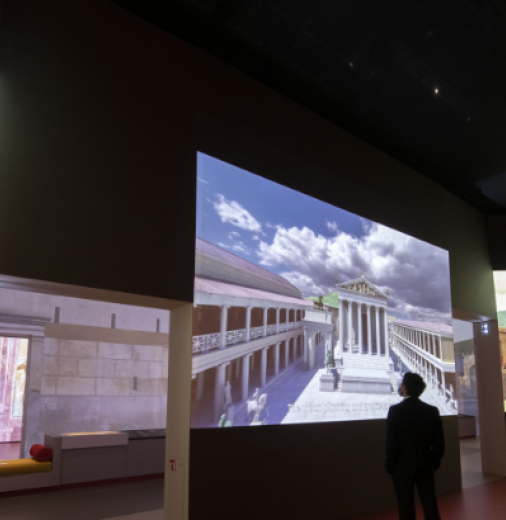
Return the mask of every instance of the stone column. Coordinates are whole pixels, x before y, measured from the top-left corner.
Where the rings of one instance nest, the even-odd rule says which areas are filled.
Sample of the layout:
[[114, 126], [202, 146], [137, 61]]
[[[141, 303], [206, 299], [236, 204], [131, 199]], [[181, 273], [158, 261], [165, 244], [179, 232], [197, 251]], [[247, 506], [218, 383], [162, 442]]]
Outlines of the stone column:
[[345, 343], [344, 336], [344, 317], [343, 317], [345, 302], [347, 300], [340, 299], [339, 304], [339, 350], [340, 352], [344, 352]]
[[446, 402], [446, 389], [445, 378], [445, 374], [443, 370], [441, 369], [442, 383], [442, 385], [443, 397]]
[[359, 350], [359, 354], [363, 354], [362, 330], [362, 304], [358, 302], [357, 306], [358, 316], [358, 330]]
[[289, 339], [286, 339], [285, 342], [285, 367], [286, 369], [289, 365]]
[[229, 305], [221, 305], [220, 326], [220, 342], [219, 349], [223, 349], [226, 348], [226, 337], [227, 329], [228, 313]]
[[296, 354], [297, 346], [297, 341], [298, 337], [296, 336], [294, 336], [293, 339], [293, 360], [294, 362], [297, 358], [297, 352]]
[[240, 359], [242, 358], [237, 358], [233, 361], [235, 361], [235, 371], [234, 378], [237, 379], [239, 378], [240, 374]]
[[438, 341], [440, 353], [440, 358], [443, 362], [443, 354], [442, 343], [441, 336], [438, 336]]
[[280, 342], [277, 342], [275, 345], [274, 356], [274, 370], [276, 376], [279, 372], [279, 366]]
[[388, 336], [389, 338], [388, 325], [387, 308], [385, 307], [383, 308], [384, 314], [384, 331], [385, 351], [385, 356], [387, 357], [387, 361], [389, 358], [389, 343]]
[[242, 367], [242, 400], [244, 401], [248, 399], [249, 393], [249, 362], [251, 354], [247, 354], [243, 356]]
[[263, 323], [262, 336], [265, 337], [267, 336], [267, 319], [268, 307], [264, 307], [263, 310]]
[[348, 299], [347, 306], [347, 333], [348, 339], [347, 337], [347, 342], [349, 345], [349, 351], [351, 354], [352, 350], [352, 302]]
[[279, 332], [280, 318], [280, 308], [276, 308], [276, 334], [280, 333]]
[[303, 355], [303, 360], [307, 367], [309, 364], [309, 358], [308, 353], [309, 349], [308, 342], [308, 332], [306, 327], [304, 327], [304, 336]]
[[376, 337], [377, 355], [381, 355], [381, 342], [380, 337], [379, 316], [379, 308], [376, 304], [374, 308], [375, 309], [375, 313], [376, 331]]
[[367, 336], [368, 350], [368, 354], [370, 355], [372, 354], [371, 333], [371, 319], [370, 315], [371, 305], [367, 303], [366, 307], [367, 311]]
[[286, 331], [290, 330], [289, 329], [289, 315], [290, 309], [287, 308], [286, 311]]
[[252, 307], [247, 305], [246, 310], [246, 319], [245, 336], [245, 340], [246, 342], [250, 341], [251, 327], [251, 315]]
[[214, 421], [218, 422], [223, 411], [224, 403], [224, 392], [225, 380], [226, 368], [228, 364], [227, 362], [216, 367], [215, 391], [214, 414]]
[[203, 396], [204, 387], [205, 375], [205, 371], [204, 371], [197, 373], [197, 379], [196, 396], [196, 400], [199, 401]]
[[263, 347], [261, 353], [261, 387], [265, 386], [266, 382], [267, 361], [267, 352], [269, 347]]

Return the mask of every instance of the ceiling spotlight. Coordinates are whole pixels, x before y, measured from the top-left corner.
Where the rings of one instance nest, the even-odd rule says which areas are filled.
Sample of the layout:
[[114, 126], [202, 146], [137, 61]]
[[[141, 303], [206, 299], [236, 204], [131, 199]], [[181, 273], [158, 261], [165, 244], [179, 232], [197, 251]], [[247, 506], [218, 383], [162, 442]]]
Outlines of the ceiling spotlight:
[[434, 91], [436, 95], [437, 93], [438, 95], [439, 90], [437, 87]]
[[349, 62], [349, 66], [352, 67], [354, 66], [352, 62]]

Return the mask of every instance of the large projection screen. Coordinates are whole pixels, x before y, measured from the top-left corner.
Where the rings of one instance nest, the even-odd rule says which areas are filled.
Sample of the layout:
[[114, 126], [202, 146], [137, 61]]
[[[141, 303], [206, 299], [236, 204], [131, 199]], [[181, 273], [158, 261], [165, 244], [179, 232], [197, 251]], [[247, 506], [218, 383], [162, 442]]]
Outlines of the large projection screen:
[[[408, 371], [420, 373], [428, 386], [421, 399], [438, 407], [442, 416], [457, 414], [449, 262], [447, 251], [280, 185], [200, 152], [197, 162], [196, 262], [192, 349], [192, 387], [191, 428], [236, 427], [386, 418], [390, 406], [402, 400], [397, 391], [401, 378]], [[338, 179], [331, 189], [339, 189]]]

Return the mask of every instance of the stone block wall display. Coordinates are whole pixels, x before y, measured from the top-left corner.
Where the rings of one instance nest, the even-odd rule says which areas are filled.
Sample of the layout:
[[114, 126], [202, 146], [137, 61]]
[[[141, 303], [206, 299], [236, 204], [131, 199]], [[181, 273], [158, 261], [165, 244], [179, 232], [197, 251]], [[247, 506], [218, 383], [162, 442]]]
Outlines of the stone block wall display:
[[166, 428], [166, 405], [168, 362], [168, 334], [65, 324], [52, 324], [46, 327], [46, 334], [41, 345], [40, 361], [31, 366], [32, 381], [39, 381], [38, 385], [32, 385], [28, 398], [28, 412], [25, 448], [42, 440], [44, 435], [70, 432]]

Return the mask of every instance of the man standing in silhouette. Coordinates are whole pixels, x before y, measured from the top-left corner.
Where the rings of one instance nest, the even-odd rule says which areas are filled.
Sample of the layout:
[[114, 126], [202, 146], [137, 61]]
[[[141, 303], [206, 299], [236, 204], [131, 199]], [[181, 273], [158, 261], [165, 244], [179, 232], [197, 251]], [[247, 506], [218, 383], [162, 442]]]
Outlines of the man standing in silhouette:
[[414, 499], [414, 487], [417, 487], [424, 513], [425, 520], [440, 520], [434, 486], [434, 472], [438, 469], [445, 450], [444, 437], [441, 420], [438, 409], [423, 402], [419, 398], [427, 386], [421, 376], [415, 373], [407, 372], [404, 377], [398, 393], [405, 399], [400, 403], [390, 407], [387, 420], [386, 461], [386, 471], [391, 474], [398, 504], [400, 520], [416, 520], [416, 515]]

